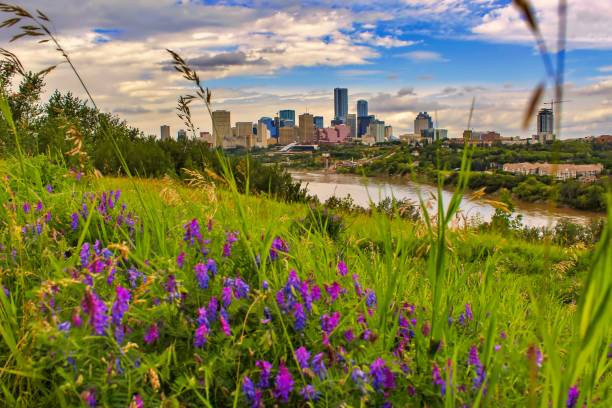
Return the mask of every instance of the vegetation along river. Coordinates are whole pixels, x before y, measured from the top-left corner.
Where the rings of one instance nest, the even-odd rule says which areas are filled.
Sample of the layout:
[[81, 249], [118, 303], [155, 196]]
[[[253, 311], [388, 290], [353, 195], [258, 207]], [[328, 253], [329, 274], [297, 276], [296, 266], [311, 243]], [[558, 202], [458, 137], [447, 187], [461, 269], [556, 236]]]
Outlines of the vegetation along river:
[[[366, 178], [356, 175], [314, 172], [291, 172], [294, 179], [303, 182], [307, 187], [309, 193], [318, 197], [321, 203], [333, 196], [341, 198], [350, 194], [356, 204], [365, 207], [369, 206], [370, 201], [376, 203], [388, 197], [394, 197], [398, 199], [407, 199], [418, 205], [419, 199], [419, 194], [430, 207], [434, 208], [435, 202], [434, 198], [437, 194], [436, 187], [409, 181], [380, 177], [370, 177]], [[514, 201], [515, 208], [512, 216], [521, 215], [523, 224], [532, 227], [538, 227], [553, 226], [560, 218], [566, 218], [576, 223], [587, 224], [593, 219], [602, 218], [601, 214], [564, 208], [551, 207], [546, 203], [530, 203], [518, 201]], [[470, 198], [469, 193], [464, 196], [460, 208], [461, 218], [476, 219], [489, 222], [496, 209], [491, 205], [482, 200], [474, 200]], [[443, 190], [443, 202], [446, 207], [452, 196], [452, 191]]]

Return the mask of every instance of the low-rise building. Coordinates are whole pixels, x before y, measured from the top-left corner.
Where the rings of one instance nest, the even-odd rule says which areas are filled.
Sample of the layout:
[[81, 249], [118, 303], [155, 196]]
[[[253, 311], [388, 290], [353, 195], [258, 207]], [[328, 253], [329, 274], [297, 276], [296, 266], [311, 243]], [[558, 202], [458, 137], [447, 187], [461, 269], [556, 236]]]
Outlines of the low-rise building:
[[351, 127], [343, 124], [317, 130], [317, 139], [319, 144], [336, 144], [347, 143], [351, 137], [352, 129]]
[[557, 180], [579, 179], [585, 181], [592, 181], [603, 172], [603, 164], [587, 164], [583, 165], [569, 164], [532, 163], [507, 163], [502, 166], [503, 170], [514, 174], [529, 175], [554, 176]]

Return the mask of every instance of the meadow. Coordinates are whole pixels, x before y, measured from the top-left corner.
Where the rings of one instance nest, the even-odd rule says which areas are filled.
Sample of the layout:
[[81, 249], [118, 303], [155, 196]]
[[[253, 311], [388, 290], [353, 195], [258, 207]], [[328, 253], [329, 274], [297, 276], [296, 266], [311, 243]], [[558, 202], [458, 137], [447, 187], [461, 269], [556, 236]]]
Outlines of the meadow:
[[493, 233], [452, 227], [452, 222], [414, 222], [376, 212], [366, 215], [332, 213], [303, 204], [281, 203], [265, 196], [241, 195], [232, 183], [214, 185], [203, 181], [190, 187], [170, 178], [151, 180], [100, 177], [95, 171], [83, 174], [42, 156], [2, 161], [0, 252], [0, 313], [1, 406], [276, 406], [568, 406], [609, 406], [611, 400], [610, 259], [610, 230], [608, 222], [597, 247], [560, 247], [548, 242], [531, 243]]

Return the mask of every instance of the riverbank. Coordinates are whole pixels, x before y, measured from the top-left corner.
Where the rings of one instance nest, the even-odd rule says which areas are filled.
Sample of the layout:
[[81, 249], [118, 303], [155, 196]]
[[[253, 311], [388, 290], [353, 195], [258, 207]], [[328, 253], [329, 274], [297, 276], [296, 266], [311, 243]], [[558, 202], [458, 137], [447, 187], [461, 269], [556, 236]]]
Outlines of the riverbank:
[[[332, 196], [343, 197], [350, 193], [356, 204], [368, 208], [371, 199], [375, 204], [386, 197], [394, 197], [398, 199], [407, 199], [418, 204], [420, 195], [426, 201], [432, 201], [430, 197], [437, 195], [436, 186], [422, 183], [417, 183], [406, 177], [398, 176], [382, 177], [376, 176], [366, 177], [349, 174], [329, 173], [318, 171], [289, 171], [293, 178], [306, 184], [309, 193], [318, 197], [321, 202]], [[584, 225], [604, 217], [600, 213], [563, 208], [553, 207], [548, 204], [539, 204], [513, 200], [515, 207], [514, 215], [521, 215], [523, 225], [534, 227], [551, 227], [561, 219], [567, 219], [572, 222]], [[488, 197], [478, 200], [473, 200], [467, 193], [462, 202], [460, 210], [465, 217], [488, 222], [495, 213], [495, 207], [485, 201]], [[448, 204], [453, 191], [445, 187], [443, 191], [443, 201]]]

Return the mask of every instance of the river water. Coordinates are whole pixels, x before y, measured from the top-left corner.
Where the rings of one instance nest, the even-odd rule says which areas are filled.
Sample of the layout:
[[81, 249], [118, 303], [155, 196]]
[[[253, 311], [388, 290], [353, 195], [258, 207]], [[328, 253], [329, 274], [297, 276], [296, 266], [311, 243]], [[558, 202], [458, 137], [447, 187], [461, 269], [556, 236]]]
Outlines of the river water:
[[[394, 197], [398, 199], [408, 199], [418, 205], [420, 195], [423, 199], [435, 212], [436, 204], [437, 189], [433, 186], [393, 178], [373, 177], [365, 178], [357, 175], [313, 172], [291, 172], [294, 179], [303, 182], [311, 195], [315, 195], [322, 202], [333, 196], [344, 197], [350, 194], [355, 203], [363, 207], [368, 207], [371, 200], [376, 203], [387, 197]], [[514, 201], [515, 207], [514, 215], [522, 214], [522, 224], [532, 227], [554, 226], [559, 219], [566, 218], [576, 223], [587, 224], [593, 219], [601, 218], [602, 214], [563, 208], [551, 208], [546, 204], [538, 204]], [[495, 208], [482, 200], [471, 200], [468, 193], [463, 199], [460, 208], [461, 219], [465, 218], [473, 220], [489, 221], [495, 212]], [[452, 196], [452, 191], [443, 190], [443, 204], [447, 206]]]

